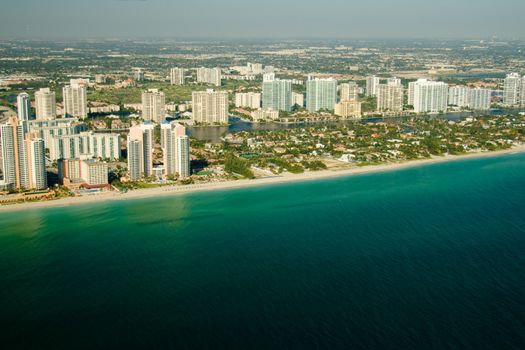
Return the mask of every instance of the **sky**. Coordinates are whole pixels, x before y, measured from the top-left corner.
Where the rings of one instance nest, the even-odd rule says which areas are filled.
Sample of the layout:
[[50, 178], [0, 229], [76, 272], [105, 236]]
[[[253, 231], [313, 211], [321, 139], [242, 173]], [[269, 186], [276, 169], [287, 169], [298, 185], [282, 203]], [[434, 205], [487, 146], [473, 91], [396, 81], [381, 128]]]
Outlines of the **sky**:
[[108, 0], [2, 0], [0, 7], [0, 38], [20, 37], [50, 39], [55, 38], [144, 38], [148, 37], [177, 38], [339, 38], [344, 39], [367, 38], [438, 38], [479, 39], [492, 37], [525, 39], [525, 0], [308, 0]]

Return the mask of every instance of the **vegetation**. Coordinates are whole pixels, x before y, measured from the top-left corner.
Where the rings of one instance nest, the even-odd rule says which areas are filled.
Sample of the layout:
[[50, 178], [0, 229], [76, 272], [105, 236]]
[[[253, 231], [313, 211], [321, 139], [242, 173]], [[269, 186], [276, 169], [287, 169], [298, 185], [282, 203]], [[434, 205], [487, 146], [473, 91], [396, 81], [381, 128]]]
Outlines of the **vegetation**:
[[226, 155], [224, 163], [224, 167], [227, 172], [240, 175], [246, 178], [252, 179], [255, 177], [253, 173], [250, 169], [248, 161], [242, 158], [236, 156], [230, 153], [231, 154]]

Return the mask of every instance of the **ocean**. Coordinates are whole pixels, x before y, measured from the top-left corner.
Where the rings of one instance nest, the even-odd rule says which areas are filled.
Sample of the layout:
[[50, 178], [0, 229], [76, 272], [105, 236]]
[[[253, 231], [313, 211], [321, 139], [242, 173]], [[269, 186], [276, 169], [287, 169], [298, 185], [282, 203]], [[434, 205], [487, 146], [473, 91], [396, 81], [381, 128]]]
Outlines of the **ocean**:
[[457, 161], [363, 175], [175, 196], [0, 213], [0, 317], [3, 349], [139, 348], [214, 349], [525, 349], [525, 153], [501, 156]]

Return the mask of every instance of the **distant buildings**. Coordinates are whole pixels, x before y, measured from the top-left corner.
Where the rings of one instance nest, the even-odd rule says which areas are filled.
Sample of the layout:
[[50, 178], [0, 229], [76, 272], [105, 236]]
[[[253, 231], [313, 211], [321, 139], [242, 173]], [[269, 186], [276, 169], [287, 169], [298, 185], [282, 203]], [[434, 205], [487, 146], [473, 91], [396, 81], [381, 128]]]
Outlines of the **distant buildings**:
[[489, 110], [491, 106], [491, 100], [492, 90], [488, 89], [476, 88], [474, 89], [470, 89], [469, 94], [469, 99], [468, 108], [475, 110]]
[[79, 83], [72, 81], [70, 85], [63, 86], [63, 93], [64, 115], [65, 117], [86, 118], [88, 114], [87, 99], [87, 88], [85, 84]]
[[368, 76], [366, 79], [366, 96], [370, 97], [371, 96], [376, 96], [377, 92], [376, 91], [377, 85], [380, 84], [380, 78], [375, 76]]
[[503, 104], [507, 106], [515, 106], [520, 104], [525, 96], [525, 91], [523, 91], [521, 87], [525, 85], [525, 77], [520, 77], [518, 73], [511, 73], [506, 76], [504, 81]]
[[420, 79], [413, 84], [413, 99], [414, 111], [417, 113], [438, 113], [447, 111], [448, 87], [447, 83], [441, 82], [431, 81], [424, 79]]
[[257, 109], [261, 107], [261, 93], [249, 92], [247, 93], [236, 93], [235, 96], [235, 106], [238, 107], [246, 107], [254, 109]]
[[449, 87], [448, 100], [448, 105], [457, 106], [463, 108], [469, 108], [475, 110], [486, 110], [490, 109], [491, 103], [491, 98], [492, 90], [488, 89], [476, 88], [471, 88], [464, 86], [455, 86], [453, 87]]
[[400, 112], [403, 110], [404, 90], [402, 85], [396, 81], [391, 81], [387, 84], [379, 84], [376, 86], [377, 100], [377, 112]]
[[275, 120], [279, 119], [279, 111], [270, 109], [258, 109], [258, 110], [251, 112], [251, 117], [252, 117], [254, 121], [269, 120]]
[[133, 73], [134, 80], [138, 82], [141, 82], [145, 80], [145, 75], [142, 69], [135, 69]]
[[192, 92], [192, 109], [193, 107], [192, 118], [195, 123], [209, 124], [227, 124], [228, 122], [229, 110], [228, 93], [224, 91], [216, 91], [209, 89], [205, 91]]
[[263, 65], [264, 64], [256, 63], [249, 63], [248, 61], [247, 66], [249, 72], [247, 73], [257, 74], [261, 74], [264, 72]]
[[337, 80], [330, 78], [325, 79], [313, 78], [309, 78], [306, 84], [306, 107], [309, 112], [317, 112], [321, 110], [325, 110], [332, 111], [337, 101]]
[[105, 75], [101, 74], [96, 74], [95, 77], [95, 83], [98, 84], [105, 84], [107, 81], [107, 79]]
[[253, 76], [263, 74], [264, 70], [262, 64], [258, 63], [249, 63], [249, 62], [244, 66], [236, 66], [230, 67], [231, 70], [236, 71], [242, 76]]
[[347, 82], [349, 83], [344, 83], [340, 84], [340, 101], [347, 101], [358, 100], [359, 98], [359, 86], [354, 82]]
[[266, 73], [263, 78], [262, 107], [265, 109], [270, 109], [278, 111], [285, 111], [287, 112], [291, 111], [292, 103], [292, 82], [289, 80], [283, 80], [276, 78], [274, 73]]
[[35, 97], [36, 117], [37, 120], [46, 119], [52, 119], [56, 118], [56, 97], [55, 93], [48, 88], [42, 88], [35, 93]]
[[219, 68], [208, 68], [200, 67], [202, 68], [197, 68], [197, 82], [199, 83], [210, 84], [217, 86], [221, 86], [221, 80], [222, 76], [221, 69]]
[[334, 112], [335, 115], [347, 118], [351, 117], [352, 118], [360, 118], [361, 116], [361, 102], [360, 102], [356, 100], [345, 100], [335, 105]]
[[292, 92], [292, 106], [297, 106], [301, 108], [305, 107], [304, 103], [304, 97], [303, 93], [300, 93]]
[[142, 93], [142, 116], [144, 120], [159, 123], [164, 119], [166, 114], [165, 109], [165, 94], [157, 89], [150, 89]]
[[170, 73], [170, 79], [171, 85], [184, 85], [185, 83], [185, 76], [186, 70], [183, 68], [171, 68]]
[[44, 141], [34, 135], [25, 132], [23, 122], [18, 120], [18, 118], [11, 118], [4, 124], [0, 125], [0, 152], [2, 156], [3, 186], [8, 189], [43, 189], [47, 187], [47, 178], [45, 164], [45, 152]]
[[470, 90], [468, 87], [464, 86], [452, 86], [454, 87], [449, 87], [448, 100], [448, 104], [451, 105], [461, 107], [467, 107], [469, 106]]
[[165, 177], [172, 176], [176, 174], [183, 178], [190, 176], [190, 152], [189, 139], [186, 133], [186, 128], [181, 124], [174, 122], [171, 123], [165, 122], [161, 124], [161, 144], [163, 152], [163, 168]]
[[131, 181], [137, 181], [145, 177], [153, 176], [153, 147], [154, 125], [146, 122], [146, 123], [131, 126], [127, 141], [128, 171], [128, 176]]
[[387, 85], [394, 86], [402, 86], [402, 80], [396, 77], [391, 77], [387, 79]]

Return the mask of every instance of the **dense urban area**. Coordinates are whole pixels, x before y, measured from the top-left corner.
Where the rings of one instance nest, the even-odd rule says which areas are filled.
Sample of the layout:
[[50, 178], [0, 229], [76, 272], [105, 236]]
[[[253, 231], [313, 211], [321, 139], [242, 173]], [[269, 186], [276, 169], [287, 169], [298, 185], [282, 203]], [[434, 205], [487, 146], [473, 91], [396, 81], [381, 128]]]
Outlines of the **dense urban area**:
[[290, 41], [206, 41], [116, 40], [71, 42], [16, 40], [0, 41], [0, 153], [1, 159], [0, 204], [126, 192], [131, 190], [167, 186], [183, 186], [240, 179], [253, 179], [318, 171], [332, 171], [453, 155], [509, 149], [525, 143], [525, 41], [501, 41], [495, 37], [487, 40], [451, 41]]

